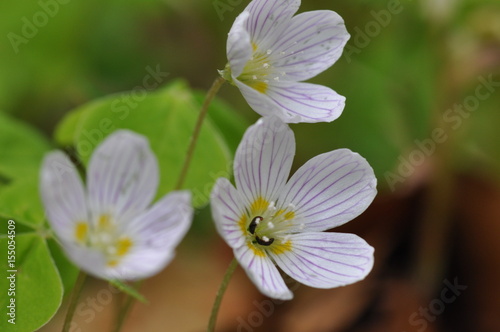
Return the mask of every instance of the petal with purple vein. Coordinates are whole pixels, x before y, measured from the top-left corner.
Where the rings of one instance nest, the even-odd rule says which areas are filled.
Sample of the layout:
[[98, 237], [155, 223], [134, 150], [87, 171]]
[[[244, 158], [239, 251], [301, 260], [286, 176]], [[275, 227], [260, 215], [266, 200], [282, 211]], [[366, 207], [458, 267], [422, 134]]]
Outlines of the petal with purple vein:
[[374, 249], [358, 236], [353, 234], [316, 232], [314, 233], [303, 233], [290, 236], [290, 240], [293, 246], [292, 250], [277, 254], [271, 253], [272, 258], [283, 271], [298, 281], [306, 285], [317, 288], [331, 288], [345, 285], [353, 283], [363, 279], [372, 269], [374, 260], [373, 253]]
[[243, 216], [245, 216], [245, 204], [239, 193], [226, 178], [219, 178], [213, 188], [211, 194], [211, 205], [212, 215], [218, 232], [232, 248], [238, 247], [244, 244], [245, 238], [245, 234], [241, 224], [246, 224], [246, 220], [242, 220]]
[[246, 199], [247, 207], [250, 207], [257, 199], [263, 199], [269, 202], [275, 201], [282, 190], [290, 173], [291, 167], [295, 153], [295, 141], [293, 133], [289, 127], [279, 119], [275, 117], [264, 117], [259, 120], [247, 130], [236, 152], [234, 163], [234, 173], [238, 191], [241, 192]]
[[66, 155], [59, 151], [55, 151], [48, 154], [44, 159], [40, 175], [40, 188], [41, 196], [48, 219], [52, 227], [60, 238], [69, 241], [75, 241], [75, 227], [76, 223], [89, 222], [88, 210], [85, 193], [82, 181], [75, 167]]
[[293, 298], [293, 295], [286, 285], [279, 272], [269, 257], [265, 256], [256, 255], [254, 251], [246, 244], [234, 250], [235, 256], [238, 261], [253, 282], [262, 293], [272, 298], [284, 300], [289, 300]]
[[304, 223], [304, 231], [321, 231], [339, 226], [351, 220], [359, 215], [370, 205], [376, 194], [376, 180], [373, 170], [366, 160], [358, 154], [346, 149], [340, 149], [316, 156], [303, 165], [290, 179], [285, 187], [281, 202], [285, 205], [292, 204], [295, 208], [296, 223]]
[[245, 9], [244, 11], [249, 12], [250, 16], [246, 23], [246, 29], [250, 34], [252, 42], [256, 43], [259, 48], [266, 49], [277, 41], [281, 34], [287, 27], [292, 17], [296, 12], [300, 6], [300, 0], [253, 0]]
[[336, 12], [325, 10], [302, 13], [294, 17], [290, 24], [277, 43], [273, 46], [274, 50], [272, 54], [272, 64], [274, 71], [287, 73], [280, 79], [285, 80], [301, 81], [309, 79], [319, 74], [331, 66], [341, 56], [342, 51], [350, 36], [345, 27], [343, 19]]
[[227, 46], [227, 55], [232, 75], [238, 78], [246, 64], [251, 57], [253, 52], [250, 37], [245, 28], [245, 23], [249, 16], [248, 12], [242, 12], [236, 19], [228, 35]]
[[268, 86], [266, 94], [272, 101], [276, 108], [285, 117], [284, 121], [288, 123], [293, 123], [306, 122], [310, 123], [323, 122], [330, 122], [338, 118], [344, 109], [345, 103], [345, 97], [339, 95], [331, 89], [325, 86], [307, 83], [281, 82], [274, 82]]
[[159, 180], [158, 162], [150, 148], [147, 139], [143, 136], [127, 130], [119, 130], [108, 136], [95, 150], [91, 158], [88, 169], [88, 198], [92, 212], [98, 217], [103, 214], [108, 214], [116, 220], [123, 222], [129, 221], [144, 211], [155, 196]]

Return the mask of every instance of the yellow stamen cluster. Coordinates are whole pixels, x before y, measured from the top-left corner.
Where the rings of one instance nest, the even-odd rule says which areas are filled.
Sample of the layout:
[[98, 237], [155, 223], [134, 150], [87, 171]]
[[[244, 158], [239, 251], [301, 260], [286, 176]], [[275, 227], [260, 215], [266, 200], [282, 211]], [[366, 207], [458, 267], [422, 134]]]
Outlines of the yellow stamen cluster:
[[[238, 78], [238, 80], [246, 84], [259, 92], [264, 93], [268, 90], [269, 80], [273, 73], [270, 58], [269, 56], [272, 54], [272, 50], [268, 50], [264, 52], [259, 49], [256, 43], [252, 42], [252, 46], [253, 52], [252, 56], [245, 66], [241, 74]], [[271, 78], [279, 82], [279, 76]]]
[[107, 214], [102, 214], [97, 219], [95, 224], [90, 224], [84, 221], [80, 221], [75, 224], [74, 235], [77, 243], [87, 246], [87, 247], [99, 250], [107, 257], [107, 266], [113, 267], [119, 264], [120, 260], [127, 254], [128, 254], [133, 246], [133, 242], [131, 237], [120, 235], [112, 217]]
[[289, 238], [288, 234], [293, 233], [296, 225], [294, 224], [295, 216], [292, 205], [280, 210], [276, 208], [274, 202], [269, 202], [261, 197], [257, 197], [250, 206], [247, 213], [242, 216], [238, 222], [241, 229], [247, 236], [247, 244], [257, 256], [265, 256], [267, 251], [274, 254], [282, 254], [292, 249], [292, 243]]

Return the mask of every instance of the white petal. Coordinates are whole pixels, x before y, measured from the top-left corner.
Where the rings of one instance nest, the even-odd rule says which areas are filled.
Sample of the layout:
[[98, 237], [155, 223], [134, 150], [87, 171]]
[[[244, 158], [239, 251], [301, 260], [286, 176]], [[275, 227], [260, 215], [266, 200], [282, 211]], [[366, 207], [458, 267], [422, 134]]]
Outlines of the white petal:
[[65, 154], [59, 151], [55, 151], [48, 154], [45, 158], [42, 165], [40, 177], [40, 185], [41, 197], [46, 211], [47, 217], [52, 227], [60, 238], [70, 241], [74, 240], [75, 232], [75, 224], [78, 222], [88, 222], [88, 212], [84, 189], [81, 179], [74, 165]]
[[166, 195], [145, 212], [132, 220], [129, 224], [124, 227], [124, 231], [130, 234], [138, 241], [137, 246], [143, 246], [147, 249], [162, 251], [173, 250], [181, 241], [191, 226], [193, 214], [193, 209], [191, 205], [191, 195], [189, 191], [175, 191]]
[[274, 71], [287, 73], [281, 78], [284, 80], [303, 81], [315, 76], [330, 67], [341, 56], [342, 51], [350, 36], [345, 27], [343, 19], [335, 12], [326, 10], [316, 11], [302, 13], [292, 18], [291, 23], [276, 44], [272, 46], [275, 51], [272, 54], [272, 64]]
[[146, 278], [158, 272], [171, 261], [174, 256], [174, 252], [170, 250], [164, 251], [156, 250], [138, 250], [132, 255], [126, 256], [118, 265], [111, 267], [108, 264], [108, 258], [99, 250], [89, 248], [74, 243], [62, 242], [64, 250], [70, 260], [77, 266], [89, 274], [102, 279], [110, 280], [114, 279], [121, 280], [134, 280]]
[[152, 248], [145, 248], [141, 247], [125, 257], [122, 262], [113, 268], [107, 268], [107, 279], [130, 280], [138, 280], [150, 277], [158, 273], [166, 267], [171, 262], [175, 255], [175, 252], [169, 248], [162, 247]]
[[290, 240], [292, 244], [292, 250], [279, 254], [270, 253], [274, 260], [283, 271], [298, 281], [306, 285], [317, 288], [331, 288], [345, 285], [353, 283], [363, 279], [372, 269], [374, 260], [373, 253], [374, 249], [361, 238], [353, 234], [331, 233], [319, 232], [321, 233], [306, 233], [291, 235]]
[[365, 159], [347, 149], [340, 149], [316, 156], [301, 167], [291, 178], [284, 189], [283, 204], [292, 204], [295, 208], [296, 223], [304, 223], [305, 230], [312, 231], [320, 231], [336, 227], [351, 220], [363, 212], [373, 200], [376, 194], [376, 180], [373, 170]]
[[289, 300], [293, 298], [293, 295], [286, 285], [279, 272], [268, 256], [258, 256], [246, 244], [234, 250], [235, 256], [244, 270], [245, 270], [252, 281], [263, 294], [272, 298], [284, 300]]
[[293, 133], [289, 127], [276, 117], [264, 117], [259, 120], [247, 130], [236, 152], [234, 163], [234, 169], [235, 179], [238, 190], [247, 200], [247, 207], [252, 205], [258, 198], [263, 199], [268, 202], [275, 201], [282, 190], [289, 175], [295, 152], [295, 141]]
[[90, 160], [87, 180], [88, 184], [90, 206], [95, 216], [102, 214], [110, 214], [117, 220], [125, 222], [142, 213], [151, 202], [156, 193], [159, 180], [159, 173], [157, 160], [150, 148], [147, 139], [143, 136], [127, 130], [119, 130], [107, 137], [95, 150]]
[[228, 35], [227, 46], [227, 55], [232, 74], [236, 77], [240, 75], [245, 65], [251, 57], [253, 52], [251, 43], [250, 36], [246, 30], [245, 24], [249, 16], [249, 12], [242, 12], [236, 19]]
[[247, 7], [245, 10], [250, 13], [250, 17], [246, 22], [246, 28], [250, 35], [253, 42], [261, 48], [268, 48], [275, 42], [290, 23], [291, 18], [296, 12], [300, 5], [300, 0], [253, 0]]
[[176, 247], [184, 237], [191, 226], [193, 214], [193, 209], [191, 205], [191, 195], [189, 191], [174, 191], [165, 196], [157, 202], [146, 212], [133, 220], [127, 227], [126, 231], [134, 241], [131, 251], [116, 268], [119, 274], [128, 276], [126, 279], [141, 279], [149, 277], [162, 270], [170, 261], [174, 256], [174, 252]]
[[234, 77], [233, 76], [233, 81], [239, 89], [245, 99], [249, 105], [254, 111], [263, 116], [274, 115], [282, 119], [284, 122], [287, 117], [284, 110], [278, 108], [278, 107], [266, 94], [262, 93], [251, 87], [241, 82]]
[[69, 259], [77, 266], [89, 274], [102, 279], [125, 279], [123, 278], [118, 278], [113, 274], [113, 270], [107, 267], [107, 259], [101, 251], [88, 248], [72, 242], [61, 240], [61, 244]]
[[245, 208], [245, 204], [239, 193], [226, 178], [219, 178], [213, 188], [211, 194], [211, 209], [214, 222], [219, 233], [229, 245], [229, 246], [233, 248], [241, 246], [245, 241], [245, 232], [240, 223], [243, 223], [242, 218], [246, 217]]
[[325, 86], [307, 83], [282, 82], [278, 83], [274, 82], [268, 86], [268, 88], [265, 94], [270, 98], [275, 105], [275, 111], [285, 122], [290, 123], [309, 122], [307, 123], [326, 122], [330, 122], [338, 118], [344, 109], [345, 103], [345, 97], [339, 95], [331, 89]]

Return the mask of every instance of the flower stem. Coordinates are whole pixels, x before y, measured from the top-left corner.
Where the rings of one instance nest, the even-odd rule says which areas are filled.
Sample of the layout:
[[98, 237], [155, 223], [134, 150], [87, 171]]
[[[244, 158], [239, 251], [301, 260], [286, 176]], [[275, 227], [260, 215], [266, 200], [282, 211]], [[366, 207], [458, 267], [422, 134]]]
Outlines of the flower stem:
[[233, 258], [225, 274], [222, 282], [217, 293], [212, 309], [210, 318], [208, 326], [207, 332], [214, 332], [215, 327], [218, 314], [222, 299], [225, 292], [229, 284], [229, 282], [238, 264], [237, 259]]
[[181, 171], [178, 181], [175, 187], [176, 190], [181, 189], [184, 183], [193, 155], [203, 122], [208, 112], [208, 107], [220, 88], [226, 80], [222, 77], [218, 77], [213, 83], [205, 98], [194, 129], [189, 144], [188, 150]]
[[70, 331], [71, 324], [74, 313], [81, 293], [87, 276], [86, 272], [80, 271], [74, 286], [71, 296], [70, 301], [65, 319], [63, 327], [62, 332], [66, 332]]
[[[121, 308], [118, 314], [116, 324], [114, 331], [115, 332], [119, 332], [121, 329], [130, 310], [135, 302], [133, 297], [127, 294], [123, 294], [125, 295], [125, 302], [123, 306]], [[135, 284], [135, 288], [138, 290], [140, 287], [143, 281], [139, 281]]]

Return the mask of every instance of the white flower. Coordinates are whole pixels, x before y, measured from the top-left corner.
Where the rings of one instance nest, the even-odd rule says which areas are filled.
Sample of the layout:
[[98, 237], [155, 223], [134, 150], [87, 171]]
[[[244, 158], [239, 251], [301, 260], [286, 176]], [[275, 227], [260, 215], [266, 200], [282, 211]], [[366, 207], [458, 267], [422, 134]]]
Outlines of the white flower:
[[120, 279], [129, 280], [146, 278], [158, 272], [166, 266], [174, 256], [174, 250], [189, 228], [192, 218], [191, 195], [186, 191], [171, 192], [149, 207], [155, 196], [159, 181], [158, 163], [145, 137], [126, 130], [119, 130], [107, 137], [95, 150], [89, 163], [86, 189], [75, 167], [66, 155], [59, 151], [49, 153], [44, 160], [41, 171], [40, 187], [42, 199], [50, 224], [57, 235], [66, 253], [73, 262], [82, 269], [95, 276], [106, 279]]
[[236, 188], [225, 178], [218, 179], [211, 195], [212, 214], [219, 233], [234, 251], [235, 257], [261, 292], [271, 297], [281, 299], [292, 299], [292, 294], [286, 286], [275, 265], [279, 266], [286, 274], [306, 285], [318, 288], [330, 288], [349, 284], [363, 279], [373, 267], [373, 248], [362, 239], [354, 234], [333, 233], [324, 231], [343, 224], [358, 216], [369, 206], [376, 194], [376, 179], [372, 169], [365, 159], [347, 149], [340, 149], [319, 155], [308, 161], [287, 181], [295, 152], [295, 140], [292, 132], [286, 124], [274, 117], [261, 119], [247, 130], [236, 153], [234, 171]]
[[340, 116], [345, 104], [345, 98], [325, 86], [300, 82], [311, 78], [329, 68], [341, 55], [344, 47], [350, 36], [346, 30], [343, 20], [336, 12], [325, 10], [306, 12], [292, 17], [300, 6], [300, 0], [253, 0], [236, 19], [229, 33], [227, 44], [227, 55], [229, 62], [222, 74], [227, 79], [238, 87], [250, 106], [258, 113], [264, 116], [271, 114], [277, 116], [287, 123], [310, 122], [331, 122]]

